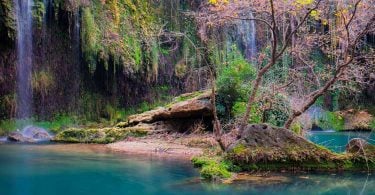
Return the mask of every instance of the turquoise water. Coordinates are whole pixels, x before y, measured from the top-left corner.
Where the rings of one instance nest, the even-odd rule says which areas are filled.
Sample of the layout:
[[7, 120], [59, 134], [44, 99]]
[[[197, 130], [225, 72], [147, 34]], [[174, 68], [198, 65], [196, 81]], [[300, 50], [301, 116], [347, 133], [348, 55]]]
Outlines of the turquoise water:
[[82, 195], [113, 194], [241, 194], [301, 194], [305, 195], [312, 194], [375, 194], [375, 175], [368, 175], [364, 173], [328, 174], [309, 173], [293, 175], [284, 174], [279, 176], [284, 177], [283, 181], [277, 182], [254, 181], [229, 184], [218, 184], [200, 181], [198, 171], [192, 167], [189, 162], [151, 156], [138, 156], [111, 152], [102, 146], [92, 145], [14, 145], [0, 144], [0, 194], [9, 195], [13, 194], [20, 195], [59, 195], [78, 194]]
[[351, 139], [356, 138], [362, 138], [366, 140], [371, 144], [375, 144], [375, 132], [353, 132], [355, 131], [347, 132], [346, 132], [324, 131], [312, 131], [308, 133], [306, 137], [311, 141], [326, 147], [331, 150], [337, 152], [344, 152], [347, 144]]

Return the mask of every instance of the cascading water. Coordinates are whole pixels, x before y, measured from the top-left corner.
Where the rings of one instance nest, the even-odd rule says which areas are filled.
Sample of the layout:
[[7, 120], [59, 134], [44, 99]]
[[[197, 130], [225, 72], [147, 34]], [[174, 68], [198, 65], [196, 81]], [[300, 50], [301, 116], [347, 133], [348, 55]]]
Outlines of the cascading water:
[[[33, 35], [32, 33], [33, 31], [32, 27], [33, 23], [32, 12], [33, 0], [14, 0], [15, 7], [17, 20], [17, 115], [18, 119], [27, 119], [32, 117], [32, 88], [31, 79], [32, 75], [33, 55]], [[16, 132], [12, 133], [8, 136], [8, 140], [15, 141], [28, 142], [32, 142], [42, 140], [49, 140], [50, 136], [47, 131], [41, 128], [31, 126], [27, 126], [20, 132]]]
[[[237, 20], [233, 25], [227, 32], [227, 47], [229, 51], [231, 49], [233, 45], [236, 45], [242, 52], [243, 50], [244, 55], [249, 61], [253, 61], [256, 56], [257, 52], [256, 43], [256, 28], [255, 21], [253, 20]], [[254, 18], [253, 14], [252, 12], [248, 12], [242, 17], [247, 18]]]
[[32, 61], [33, 54], [32, 49], [32, 10], [33, 0], [14, 0], [15, 7], [17, 20], [17, 117], [21, 119], [27, 118], [31, 117], [32, 105], [32, 90], [31, 83]]

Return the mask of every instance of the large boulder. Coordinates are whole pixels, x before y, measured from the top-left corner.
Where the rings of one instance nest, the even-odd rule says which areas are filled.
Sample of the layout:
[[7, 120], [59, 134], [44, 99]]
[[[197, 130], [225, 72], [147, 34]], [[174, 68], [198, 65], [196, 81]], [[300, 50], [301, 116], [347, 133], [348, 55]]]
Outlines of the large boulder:
[[157, 121], [161, 121], [178, 119], [197, 118], [208, 117], [212, 117], [212, 105], [210, 101], [211, 91], [204, 91], [202, 92], [196, 92], [192, 93], [184, 94], [176, 98], [175, 97], [175, 101], [164, 107], [160, 107], [153, 110], [149, 111], [139, 114], [129, 116], [127, 122], [121, 126], [131, 126], [135, 125], [139, 123], [152, 123]]
[[26, 142], [31, 143], [29, 142], [34, 142], [34, 139], [24, 136], [22, 133], [18, 132], [13, 132], [9, 134], [7, 138], [8, 141], [17, 142]]
[[28, 126], [23, 129], [22, 134], [27, 137], [37, 140], [48, 140], [52, 138], [52, 137], [45, 129], [38, 127], [32, 126]]
[[45, 129], [33, 126], [27, 126], [21, 131], [13, 132], [9, 134], [7, 138], [9, 141], [18, 142], [29, 142], [46, 141], [51, 139], [52, 137]]
[[274, 127], [264, 124], [258, 125], [248, 125], [240, 135], [240, 138], [229, 146], [226, 158], [244, 170], [262, 169], [271, 170], [269, 169], [308, 170], [324, 170], [328, 169], [335, 170], [375, 170], [375, 146], [369, 144], [363, 140], [357, 139], [351, 141], [348, 145], [348, 154], [336, 154], [323, 147], [313, 143], [287, 129]]
[[336, 160], [336, 156], [328, 150], [314, 144], [302, 137], [287, 129], [274, 127], [264, 124], [260, 124], [258, 125], [248, 125], [240, 135], [239, 139], [229, 146], [228, 151], [227, 158], [237, 165], [246, 170], [255, 168], [266, 169], [274, 169], [283, 168], [287, 169], [302, 168], [302, 169], [306, 168], [313, 167], [318, 169], [322, 167], [337, 167], [333, 162]]

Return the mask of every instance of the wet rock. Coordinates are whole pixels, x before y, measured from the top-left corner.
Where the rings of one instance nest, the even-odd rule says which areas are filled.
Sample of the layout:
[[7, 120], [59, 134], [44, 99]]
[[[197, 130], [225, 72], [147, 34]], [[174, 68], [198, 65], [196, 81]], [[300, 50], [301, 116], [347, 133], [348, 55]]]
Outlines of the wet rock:
[[347, 146], [348, 154], [336, 154], [321, 146], [317, 145], [294, 133], [286, 129], [274, 127], [264, 124], [258, 125], [248, 125], [241, 134], [239, 139], [229, 146], [227, 154], [225, 158], [243, 170], [305, 170], [375, 170], [375, 146], [368, 143], [361, 139], [353, 139]]
[[9, 140], [7, 141], [18, 142], [34, 142], [34, 140], [32, 138], [26, 137], [21, 133], [19, 132], [12, 132], [14, 133], [10, 133], [7, 138]]
[[230, 147], [233, 147], [239, 143], [242, 143], [250, 147], [269, 147], [282, 148], [291, 144], [304, 146], [305, 145], [313, 145], [302, 137], [297, 135], [291, 131], [286, 129], [270, 126], [266, 124], [254, 124], [252, 125], [248, 125], [245, 129], [240, 136], [241, 138], [234, 144]]
[[37, 127], [33, 126], [27, 126], [21, 131], [14, 132], [9, 134], [7, 138], [8, 141], [19, 142], [29, 142], [46, 141], [51, 139], [52, 137], [47, 131], [42, 128]]
[[278, 175], [254, 175], [245, 173], [241, 173], [236, 175], [235, 176], [230, 178], [223, 181], [223, 183], [229, 184], [236, 183], [252, 183], [260, 185], [267, 185], [285, 183], [290, 182], [290, 178], [284, 176]]
[[359, 138], [354, 138], [353, 140], [352, 138], [346, 146], [346, 152], [350, 153], [354, 153], [365, 154], [365, 150], [368, 146], [369, 144], [366, 140]]
[[24, 127], [22, 134], [27, 137], [38, 140], [47, 140], [51, 139], [51, 136], [45, 129], [33, 126], [29, 126], [25, 128]]

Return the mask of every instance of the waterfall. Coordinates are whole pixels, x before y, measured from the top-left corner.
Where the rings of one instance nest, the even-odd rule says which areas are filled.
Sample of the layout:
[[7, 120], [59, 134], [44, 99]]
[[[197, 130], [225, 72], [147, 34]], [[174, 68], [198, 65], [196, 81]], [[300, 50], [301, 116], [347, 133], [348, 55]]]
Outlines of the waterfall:
[[74, 13], [74, 17], [73, 31], [71, 45], [72, 43], [73, 56], [75, 60], [72, 69], [71, 67], [72, 75], [72, 80], [73, 78], [75, 84], [73, 85], [72, 90], [72, 98], [71, 100], [77, 111], [78, 113], [79, 111], [79, 104], [80, 84], [80, 67], [79, 67], [81, 63], [81, 52], [80, 35], [81, 37], [80, 30], [81, 30], [80, 19], [81, 15], [80, 14], [79, 8], [77, 8], [77, 9]]
[[32, 47], [32, 10], [33, 0], [14, 0], [17, 22], [17, 117], [22, 119], [31, 117], [32, 107], [32, 90], [31, 83], [32, 61], [33, 56]]
[[[243, 53], [247, 60], [252, 61], [253, 61], [256, 56], [257, 52], [256, 43], [256, 28], [255, 21], [251, 20], [238, 20], [233, 24], [231, 24], [231, 27], [227, 30], [226, 35], [227, 33], [227, 47], [229, 51], [231, 49], [233, 45], [236, 45], [238, 49], [240, 49]], [[249, 12], [242, 17], [246, 18], [254, 18], [253, 13]]]
[[[253, 20], [249, 21], [241, 21], [247, 23], [247, 25], [243, 25], [247, 28], [245, 32], [249, 32], [245, 37], [246, 48], [245, 52], [247, 59], [249, 59], [253, 60], [256, 56], [257, 52], [256, 43], [256, 30], [255, 21]], [[254, 17], [251, 11], [249, 15], [251, 17], [249, 18], [254, 18]]]

